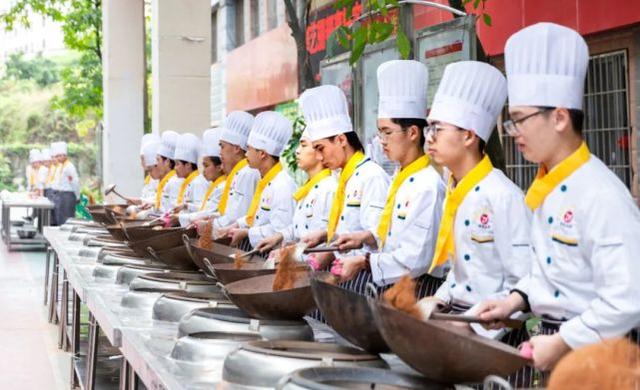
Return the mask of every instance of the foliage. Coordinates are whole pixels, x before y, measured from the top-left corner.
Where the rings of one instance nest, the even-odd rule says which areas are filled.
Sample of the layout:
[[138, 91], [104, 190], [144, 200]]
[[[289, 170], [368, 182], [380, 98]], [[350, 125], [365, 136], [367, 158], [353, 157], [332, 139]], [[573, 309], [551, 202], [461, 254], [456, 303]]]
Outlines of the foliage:
[[25, 59], [22, 52], [11, 54], [6, 64], [6, 69], [5, 78], [16, 80], [33, 80], [41, 87], [45, 87], [55, 83], [59, 80], [59, 74], [57, 66], [54, 62], [39, 55], [31, 60]]
[[102, 23], [101, 0], [16, 0], [4, 14], [0, 15], [0, 23], [4, 23], [7, 30], [11, 30], [17, 23], [29, 28], [30, 24], [29, 16], [35, 13], [61, 23], [66, 47], [77, 51], [81, 54], [80, 59], [77, 63], [66, 67], [60, 71], [64, 92], [62, 97], [56, 100], [57, 107], [63, 109], [72, 116], [82, 118], [90, 112], [101, 118], [102, 106], [102, 76], [101, 61], [102, 57], [101, 40]]
[[302, 115], [300, 115], [293, 120], [293, 134], [290, 141], [281, 155], [281, 159], [298, 184], [302, 184], [304, 180], [304, 172], [298, 168], [295, 152], [299, 144], [302, 133], [306, 127], [306, 124]]
[[[403, 59], [408, 59], [411, 52], [411, 42], [404, 31], [396, 9], [400, 6], [398, 0], [362, 0], [364, 9], [368, 10], [359, 23], [351, 23], [354, 7], [361, 0], [335, 0], [334, 9], [345, 11], [345, 25], [338, 26], [331, 35], [331, 39], [337, 41], [341, 46], [350, 51], [349, 63], [353, 66], [361, 57], [367, 45], [384, 42], [395, 33], [396, 46]], [[491, 26], [491, 16], [484, 12], [486, 0], [462, 0], [454, 1], [450, 0], [450, 3], [455, 3], [461, 7], [471, 5], [475, 11], [479, 10], [484, 23]]]

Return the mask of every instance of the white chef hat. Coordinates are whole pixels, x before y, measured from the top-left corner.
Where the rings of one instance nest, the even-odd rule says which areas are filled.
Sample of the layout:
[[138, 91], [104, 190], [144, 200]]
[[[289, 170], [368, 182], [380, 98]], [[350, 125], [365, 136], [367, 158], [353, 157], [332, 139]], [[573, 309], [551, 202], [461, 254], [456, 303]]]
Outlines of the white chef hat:
[[292, 125], [291, 121], [278, 112], [270, 111], [266, 111], [258, 114], [255, 119], [247, 143], [248, 145], [256, 149], [262, 150], [273, 156], [279, 156], [289, 141], [292, 135]]
[[161, 146], [161, 142], [157, 140], [152, 140], [145, 143], [142, 148], [143, 152], [142, 156], [144, 161], [145, 167], [149, 168], [156, 165], [156, 157]]
[[521, 30], [511, 36], [507, 41], [505, 48], [505, 62], [508, 81], [509, 106], [538, 106], [561, 107], [572, 109], [582, 109], [585, 78], [589, 59], [588, 47], [584, 39], [576, 31], [563, 26], [551, 23], [537, 23]]
[[203, 134], [203, 144], [202, 155], [209, 157], [220, 157], [220, 147], [219, 143], [221, 136], [222, 130], [213, 128], [206, 130]]
[[141, 140], [140, 151], [140, 155], [143, 155], [143, 148], [146, 143], [154, 141], [160, 141], [160, 137], [157, 134], [153, 133], [147, 133], [142, 136]]
[[392, 60], [381, 64], [377, 70], [377, 76], [379, 97], [378, 108], [378, 118], [383, 118], [387, 119], [396, 118], [418, 118], [422, 119], [426, 118], [427, 104], [428, 70], [426, 66], [419, 61], [411, 60]]
[[180, 134], [178, 138], [173, 159], [178, 160], [190, 162], [196, 164], [198, 163], [199, 150], [200, 144], [200, 139], [196, 136], [192, 134], [186, 133], [184, 134]]
[[436, 120], [449, 123], [466, 130], [471, 130], [484, 141], [488, 140], [495, 125], [499, 114], [505, 102], [507, 93], [506, 80], [500, 71], [491, 65], [475, 61], [461, 61], [447, 65], [435, 95], [428, 118], [430, 120]]
[[242, 111], [233, 111], [227, 115], [222, 127], [222, 132], [219, 140], [238, 146], [246, 151], [247, 145], [247, 141], [255, 118], [249, 113]]
[[51, 144], [51, 153], [53, 156], [60, 155], [67, 155], [67, 143], [63, 141], [58, 141], [60, 142], [55, 142]]
[[41, 161], [46, 161], [51, 160], [51, 154], [50, 149], [46, 148], [40, 151], [41, 159]]
[[174, 131], [167, 130], [162, 133], [161, 138], [161, 146], [158, 151], [158, 154], [165, 158], [172, 159], [174, 158], [175, 149], [179, 134]]
[[37, 160], [35, 159], [39, 151], [36, 149], [31, 149], [29, 152], [29, 162], [32, 163], [39, 160]]
[[332, 85], [324, 85], [317, 87], [308, 89], [300, 96], [299, 101], [311, 140], [314, 141], [346, 133], [352, 132], [353, 128], [348, 111], [348, 105], [346, 97], [341, 89]]
[[35, 163], [33, 162], [38, 162], [42, 161], [42, 157], [40, 151], [36, 149], [34, 149], [34, 151], [32, 159], [32, 161], [30, 157], [30, 162]]

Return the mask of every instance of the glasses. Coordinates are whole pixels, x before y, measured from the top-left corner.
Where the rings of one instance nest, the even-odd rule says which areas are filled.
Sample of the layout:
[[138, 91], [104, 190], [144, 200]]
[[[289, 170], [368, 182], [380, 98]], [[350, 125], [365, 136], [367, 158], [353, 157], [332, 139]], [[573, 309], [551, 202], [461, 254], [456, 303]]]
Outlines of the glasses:
[[[429, 140], [435, 138], [438, 132], [439, 132], [448, 128], [447, 127], [440, 124], [439, 124], [431, 123], [433, 124], [429, 124], [424, 128], [423, 132], [425, 139]], [[462, 130], [464, 129], [455, 128], [458, 130]]]
[[405, 131], [405, 129], [401, 129], [399, 130], [390, 130], [378, 131], [377, 134], [380, 139], [386, 141], [392, 134]]
[[508, 120], [503, 122], [503, 126], [508, 134], [513, 137], [520, 135], [520, 130], [517, 125], [522, 123], [528, 119], [535, 116], [553, 109], [551, 108], [544, 108], [516, 120]]

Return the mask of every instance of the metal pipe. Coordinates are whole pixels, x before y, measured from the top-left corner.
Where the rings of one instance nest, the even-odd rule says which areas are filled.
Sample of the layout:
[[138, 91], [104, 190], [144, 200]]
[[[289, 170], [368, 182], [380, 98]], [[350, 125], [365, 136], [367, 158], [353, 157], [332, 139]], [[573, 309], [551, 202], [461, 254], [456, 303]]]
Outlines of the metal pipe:
[[[458, 16], [467, 16], [467, 13], [464, 12], [446, 5], [441, 4], [430, 1], [422, 0], [398, 0], [398, 5], [408, 4], [428, 6], [436, 8], [450, 12]], [[379, 11], [369, 11], [361, 15], [346, 26], [349, 27], [355, 23], [360, 21], [365, 18], [371, 15], [379, 13]], [[399, 6], [391, 5], [387, 5], [386, 8], [389, 9], [396, 8]]]
[[46, 255], [45, 271], [44, 286], [44, 303], [45, 307], [47, 305], [48, 297], [48, 287], [50, 271], [50, 261], [52, 249], [47, 242]]

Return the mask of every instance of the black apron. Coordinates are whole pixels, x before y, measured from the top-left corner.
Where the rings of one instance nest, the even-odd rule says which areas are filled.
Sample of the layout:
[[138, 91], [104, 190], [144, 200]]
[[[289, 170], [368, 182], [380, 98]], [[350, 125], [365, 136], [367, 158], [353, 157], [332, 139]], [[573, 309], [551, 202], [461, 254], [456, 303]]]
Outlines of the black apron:
[[61, 225], [65, 223], [67, 219], [75, 217], [75, 211], [77, 200], [74, 192], [70, 191], [57, 191], [54, 204], [55, 204], [54, 211], [54, 219], [56, 224]]

